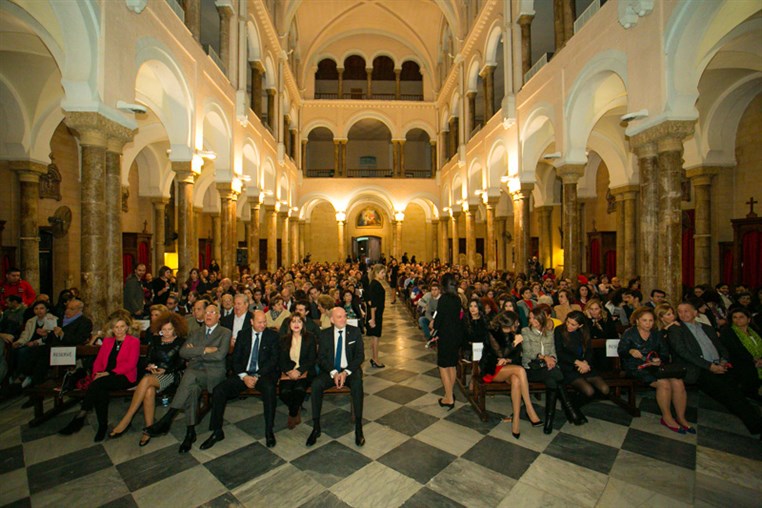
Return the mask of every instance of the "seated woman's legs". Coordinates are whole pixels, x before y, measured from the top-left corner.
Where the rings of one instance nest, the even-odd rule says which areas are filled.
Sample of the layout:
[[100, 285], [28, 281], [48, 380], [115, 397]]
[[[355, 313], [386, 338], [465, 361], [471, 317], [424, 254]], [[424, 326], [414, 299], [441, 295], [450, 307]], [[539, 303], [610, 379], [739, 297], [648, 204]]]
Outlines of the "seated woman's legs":
[[649, 385], [656, 389], [656, 397], [657, 403], [661, 412], [663, 421], [670, 427], [677, 427], [678, 424], [673, 417], [671, 412], [672, 390], [672, 386], [668, 379], [659, 379]]
[[589, 399], [593, 397], [595, 391], [593, 387], [585, 378], [579, 377], [571, 382], [571, 386], [584, 397]]
[[[156, 389], [159, 389], [159, 382], [157, 377], [153, 375], [147, 374], [141, 380], [137, 386], [134, 393], [129, 407], [126, 413], [119, 423], [113, 429], [112, 434], [117, 434], [123, 432], [131, 422], [138, 409], [148, 398], [149, 392], [149, 388], [153, 388], [150, 392], [152, 396], [151, 398], [155, 397]], [[153, 421], [149, 422], [146, 418], [146, 426], [152, 425]]]
[[682, 379], [669, 378], [668, 380], [671, 386], [672, 404], [674, 406], [675, 410], [676, 421], [683, 427], [687, 429], [693, 428], [686, 418], [687, 395], [684, 383]]

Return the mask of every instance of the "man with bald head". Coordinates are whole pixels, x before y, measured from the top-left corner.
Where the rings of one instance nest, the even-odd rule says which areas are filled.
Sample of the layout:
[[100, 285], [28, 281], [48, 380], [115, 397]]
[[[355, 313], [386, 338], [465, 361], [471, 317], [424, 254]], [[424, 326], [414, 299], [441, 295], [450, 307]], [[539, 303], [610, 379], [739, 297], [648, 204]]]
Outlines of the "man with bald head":
[[346, 311], [341, 307], [334, 307], [331, 311], [331, 320], [332, 326], [321, 331], [319, 336], [318, 361], [320, 372], [314, 379], [312, 383], [312, 401], [313, 429], [305, 445], [310, 446], [314, 445], [321, 434], [320, 418], [324, 391], [333, 386], [340, 388], [346, 385], [350, 387], [355, 419], [355, 441], [357, 446], [363, 446], [365, 442], [362, 426], [363, 406], [363, 399], [362, 364], [364, 360], [364, 348], [363, 339], [359, 328], [348, 325]]
[[264, 406], [266, 444], [268, 448], [275, 446], [274, 425], [276, 398], [276, 385], [280, 376], [279, 367], [280, 342], [277, 332], [266, 327], [266, 314], [258, 309], [253, 315], [250, 328], [241, 330], [236, 339], [232, 363], [234, 375], [218, 384], [213, 391], [210, 424], [211, 436], [201, 445], [201, 449], [206, 450], [225, 437], [222, 430], [224, 413], [227, 401], [248, 389], [255, 389], [261, 392]]

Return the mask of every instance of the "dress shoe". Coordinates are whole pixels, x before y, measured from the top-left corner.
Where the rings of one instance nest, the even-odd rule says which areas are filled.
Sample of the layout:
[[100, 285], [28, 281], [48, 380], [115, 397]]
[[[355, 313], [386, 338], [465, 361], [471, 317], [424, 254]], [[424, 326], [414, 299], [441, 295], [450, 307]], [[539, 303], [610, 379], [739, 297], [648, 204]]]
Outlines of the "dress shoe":
[[276, 444], [276, 439], [273, 433], [271, 432], [266, 434], [266, 444], [267, 448], [273, 448]]
[[380, 363], [375, 362], [372, 358], [370, 361], [371, 366], [378, 369], [385, 368], [385, 365]]
[[144, 432], [141, 437], [139, 441], [139, 446], [141, 447], [145, 447], [151, 440], [151, 436]]
[[686, 430], [685, 430], [681, 427], [679, 425], [674, 427], [669, 425], [665, 422], [664, 418], [660, 418], [660, 424], [672, 431], [679, 434], [686, 434]]
[[310, 447], [314, 445], [319, 437], [320, 437], [321, 433], [320, 427], [313, 427], [313, 429], [306, 442], [306, 446]]
[[532, 426], [533, 427], [542, 427], [544, 424], [543, 420], [539, 418], [537, 422], [530, 422]]
[[362, 429], [356, 429], [355, 436], [355, 442], [358, 447], [360, 447], [364, 446], [365, 442], [365, 438]]
[[192, 444], [196, 441], [197, 437], [195, 431], [190, 431], [186, 433], [185, 438], [181, 444], [179, 448], [179, 453], [182, 454], [188, 453], [192, 449]]
[[80, 431], [84, 425], [85, 419], [84, 417], [75, 417], [72, 421], [59, 431], [59, 434], [64, 435], [70, 435]]
[[122, 437], [131, 427], [131, 423], [127, 425], [123, 431], [119, 432], [117, 432], [114, 430], [109, 434], [109, 438], [112, 439], [116, 439]]
[[101, 442], [104, 440], [107, 433], [108, 426], [104, 424], [105, 425], [99, 425], [99, 426], [94, 438], [94, 442]]
[[513, 432], [512, 431], [512, 435], [515, 439], [519, 440], [520, 438], [520, 432], [517, 433]]
[[221, 430], [217, 431], [213, 431], [211, 435], [201, 444], [200, 449], [205, 450], [209, 449], [215, 445], [218, 441], [222, 441], [225, 437], [223, 432]]
[[170, 429], [173, 419], [178, 410], [170, 408], [166, 414], [157, 422], [153, 425], [145, 428], [144, 431], [145, 432], [152, 437], [156, 437], [164, 435], [168, 433]]
[[442, 398], [440, 398], [439, 400], [438, 398], [438, 402], [441, 408], [442, 407], [447, 407], [448, 409], [448, 411], [453, 409], [455, 406], [454, 400], [451, 404], [444, 403]]

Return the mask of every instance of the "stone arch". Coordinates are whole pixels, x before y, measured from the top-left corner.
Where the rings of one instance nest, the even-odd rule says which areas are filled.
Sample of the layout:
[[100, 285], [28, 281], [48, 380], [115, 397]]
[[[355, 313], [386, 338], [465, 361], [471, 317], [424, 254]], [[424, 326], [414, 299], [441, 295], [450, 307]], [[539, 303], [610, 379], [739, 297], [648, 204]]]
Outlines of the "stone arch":
[[612, 109], [626, 107], [627, 103], [627, 82], [626, 55], [620, 51], [608, 50], [593, 57], [577, 77], [569, 92], [565, 103], [564, 154], [565, 162], [575, 164], [584, 164], [586, 160], [585, 151], [590, 132], [601, 117]]
[[216, 158], [213, 162], [217, 172], [216, 176], [218, 181], [223, 181], [227, 177], [228, 181], [232, 176], [231, 153], [231, 145], [232, 135], [230, 126], [223, 108], [217, 103], [211, 99], [207, 101], [204, 110], [203, 129], [200, 134], [201, 144], [204, 149], [210, 149], [216, 153]]
[[486, 169], [487, 173], [487, 183], [490, 188], [498, 188], [502, 183], [501, 178], [504, 176], [508, 176], [508, 170], [507, 151], [504, 143], [502, 139], [499, 139], [494, 142], [490, 149], [487, 159]]
[[247, 138], [243, 145], [241, 153], [241, 173], [244, 177], [248, 177], [251, 186], [258, 188], [259, 177], [258, 173], [259, 163], [259, 154], [255, 144], [251, 138]]
[[251, 17], [250, 20], [246, 23], [247, 31], [246, 37], [247, 45], [247, 61], [256, 61], [261, 60], [262, 56], [260, 39], [258, 30], [255, 23]]
[[478, 90], [479, 73], [481, 69], [482, 63], [482, 57], [477, 52], [471, 60], [471, 62], [468, 68], [467, 76], [466, 81], [466, 92], [477, 92]]
[[521, 147], [521, 163], [519, 174], [521, 181], [533, 181], [536, 168], [542, 154], [548, 147], [556, 142], [556, 135], [553, 121], [554, 113], [552, 106], [546, 103], [542, 103], [537, 105], [528, 116], [522, 127], [520, 135]]
[[265, 59], [264, 68], [265, 66], [265, 89], [276, 89], [276, 76], [275, 67], [273, 61], [269, 53]]
[[425, 132], [429, 135], [430, 140], [436, 140], [436, 132], [434, 128], [430, 125], [423, 121], [419, 120], [415, 120], [404, 125], [400, 131], [405, 136], [409, 132], [414, 129], [419, 129]]
[[472, 201], [475, 196], [475, 192], [486, 188], [485, 176], [482, 165], [479, 159], [474, 159], [471, 164], [468, 171], [467, 189], [465, 198], [469, 201]]
[[463, 176], [460, 174], [456, 174], [453, 179], [452, 188], [452, 197], [450, 202], [450, 206], [460, 205], [462, 201], [466, 196], [464, 196], [464, 187]]
[[316, 119], [311, 121], [301, 130], [302, 134], [302, 140], [307, 140], [310, 132], [317, 128], [324, 128], [332, 132], [334, 138], [338, 137], [337, 135], [338, 131], [338, 127], [332, 122], [326, 119]]
[[[30, 121], [27, 111], [21, 106], [24, 102], [16, 89], [10, 81], [0, 74], [0, 97], [4, 98], [0, 112], [0, 123], [4, 126], [2, 137], [0, 141], [0, 153], [7, 157], [22, 160], [28, 157], [29, 147], [31, 142]], [[47, 138], [48, 152], [50, 152], [49, 145], [50, 138]], [[49, 160], [46, 153], [44, 160]], [[6, 100], [10, 97], [14, 100]]]
[[387, 116], [379, 112], [373, 111], [363, 111], [352, 116], [345, 124], [344, 129], [342, 132], [342, 138], [348, 138], [349, 131], [358, 121], [368, 119], [373, 119], [382, 123], [387, 127], [391, 134], [392, 139], [399, 139], [399, 134], [395, 128], [395, 123]]
[[271, 157], [267, 156], [262, 166], [261, 179], [260, 187], [266, 193], [264, 194], [274, 195], [276, 188], [276, 176], [275, 165]]
[[166, 130], [159, 120], [151, 123], [143, 124], [130, 142], [125, 145], [121, 161], [121, 182], [123, 186], [129, 185], [129, 172], [133, 163], [143, 151], [150, 147], [161, 145], [164, 149], [163, 153], [158, 149], [150, 148], [155, 151], [157, 159], [162, 163], [155, 166], [162, 170], [157, 174], [139, 172], [140, 190], [140, 195], [157, 196], [169, 196], [163, 193], [163, 183], [166, 176], [165, 171], [172, 173], [169, 167], [169, 159], [166, 152], [169, 145]]
[[498, 60], [497, 49], [502, 36], [502, 18], [496, 18], [493, 22], [486, 41], [484, 53], [484, 65], [488, 65], [493, 66], [497, 65]]
[[[536, 182], [532, 193], [535, 207], [557, 205], [555, 197], [555, 188], [557, 176], [553, 166], [544, 162], [538, 164], [536, 172]], [[512, 210], [512, 205], [508, 208]]]

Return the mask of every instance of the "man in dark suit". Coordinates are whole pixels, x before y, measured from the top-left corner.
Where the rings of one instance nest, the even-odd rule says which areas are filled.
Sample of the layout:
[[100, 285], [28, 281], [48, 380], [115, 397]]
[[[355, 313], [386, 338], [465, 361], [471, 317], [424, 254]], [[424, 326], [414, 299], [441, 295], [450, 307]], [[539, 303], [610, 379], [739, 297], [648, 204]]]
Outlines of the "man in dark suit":
[[205, 312], [206, 308], [209, 304], [209, 301], [205, 299], [198, 299], [193, 305], [191, 312], [184, 317], [188, 326], [188, 333], [189, 335], [196, 330], [205, 326]]
[[686, 367], [687, 373], [685, 380], [687, 384], [695, 384], [704, 392], [724, 405], [734, 414], [741, 419], [752, 435], [762, 432], [762, 418], [757, 410], [746, 400], [736, 382], [731, 368], [726, 359], [729, 354], [718, 338], [714, 329], [706, 325], [696, 322], [698, 312], [692, 303], [684, 302], [678, 305], [678, 314], [682, 324], [669, 327], [668, 338], [674, 362]]
[[191, 333], [180, 351], [180, 356], [188, 361], [188, 365], [168, 411], [162, 418], [152, 426], [145, 429], [146, 433], [152, 437], [168, 433], [174, 417], [181, 408], [185, 410], [187, 425], [186, 435], [179, 449], [179, 453], [188, 453], [196, 439], [195, 426], [197, 419], [197, 405], [202, 389], [212, 392], [214, 388], [225, 379], [225, 360], [229, 351], [231, 331], [219, 325], [219, 311], [217, 305], [208, 305], [205, 312], [205, 326]]
[[280, 374], [278, 367], [280, 350], [280, 344], [277, 332], [266, 327], [266, 314], [261, 311], [255, 311], [249, 329], [239, 331], [233, 355], [233, 367], [234, 375], [218, 384], [213, 391], [210, 424], [211, 436], [201, 445], [201, 449], [209, 449], [218, 441], [224, 439], [222, 428], [224, 412], [227, 400], [237, 396], [246, 389], [256, 389], [262, 393], [265, 418], [265, 427], [266, 443], [268, 448], [274, 447], [276, 443], [273, 429], [274, 425], [276, 398], [276, 387]]
[[54, 337], [50, 343], [51, 347], [58, 346], [75, 346], [87, 343], [91, 337], [93, 326], [92, 321], [87, 317], [83, 315], [84, 303], [80, 300], [76, 299], [72, 299], [67, 302], [66, 309], [63, 316], [58, 318], [58, 322], [52, 333]]
[[347, 384], [350, 388], [355, 418], [355, 441], [358, 446], [363, 446], [365, 442], [362, 428], [363, 400], [362, 364], [364, 360], [364, 347], [362, 335], [359, 328], [347, 325], [346, 311], [341, 307], [334, 307], [331, 312], [331, 321], [333, 326], [321, 331], [319, 338], [318, 361], [320, 372], [314, 379], [312, 383], [312, 401], [313, 429], [305, 445], [310, 446], [314, 445], [321, 434], [320, 419], [324, 391], [333, 386], [340, 388]]

